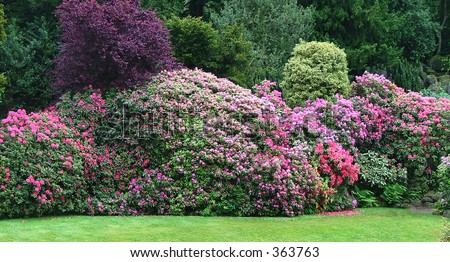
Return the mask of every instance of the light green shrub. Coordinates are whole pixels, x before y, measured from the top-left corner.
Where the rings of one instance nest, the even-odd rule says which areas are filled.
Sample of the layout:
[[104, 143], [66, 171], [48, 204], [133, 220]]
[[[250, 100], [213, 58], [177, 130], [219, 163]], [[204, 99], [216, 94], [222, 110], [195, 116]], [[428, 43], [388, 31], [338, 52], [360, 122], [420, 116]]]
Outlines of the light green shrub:
[[293, 55], [289, 60], [285, 66], [284, 73], [284, 79], [281, 85], [285, 101], [292, 107], [297, 106], [304, 105], [307, 100], [314, 100], [317, 98], [323, 98], [328, 100], [332, 100], [336, 93], [347, 95], [350, 91], [350, 86], [347, 74], [347, 66], [346, 55], [343, 50], [328, 42], [301, 42], [296, 45], [293, 51]]

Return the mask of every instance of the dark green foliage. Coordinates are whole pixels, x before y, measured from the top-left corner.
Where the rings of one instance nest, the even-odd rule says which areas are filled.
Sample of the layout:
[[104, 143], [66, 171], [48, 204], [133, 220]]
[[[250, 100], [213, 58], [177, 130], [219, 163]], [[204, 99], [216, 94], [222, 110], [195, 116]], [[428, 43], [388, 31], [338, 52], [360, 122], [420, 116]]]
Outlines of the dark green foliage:
[[445, 73], [449, 71], [450, 71], [450, 58], [447, 56], [436, 55], [432, 57], [431, 57], [429, 61], [429, 66], [435, 71], [441, 73]]
[[402, 87], [406, 90], [417, 91], [415, 92], [419, 91], [424, 87], [420, 79], [418, 69], [413, 65], [405, 60], [402, 59], [396, 63], [388, 69], [389, 78], [397, 85]]
[[402, 0], [398, 1], [391, 1], [392, 12], [399, 17], [400, 23], [400, 30], [401, 36], [398, 43], [395, 43], [404, 50], [404, 58], [410, 61], [420, 61], [433, 53], [437, 47], [437, 40], [439, 28], [439, 24], [433, 21], [432, 13], [427, 5], [425, 0]]
[[184, 12], [186, 11], [185, 0], [173, 0], [169, 1], [153, 0], [142, 0], [141, 3], [141, 7], [145, 9], [151, 9], [155, 11], [159, 17], [165, 20], [171, 18], [172, 16], [181, 17]]
[[5, 29], [6, 21], [4, 12], [4, 8], [2, 4], [0, 4], [0, 41], [4, 41], [6, 38], [6, 34]]
[[398, 184], [394, 184], [387, 186], [384, 190], [381, 196], [386, 203], [390, 206], [392, 206], [398, 204], [402, 204], [406, 194], [407, 190], [407, 189], [404, 185]]
[[344, 47], [348, 55], [349, 67], [353, 72], [360, 72], [369, 67], [389, 67], [396, 63], [401, 56], [410, 61], [417, 61], [422, 60], [436, 49], [438, 24], [434, 22], [431, 13], [424, 0], [404, 0], [396, 1], [382, 0], [374, 1], [352, 0], [335, 1], [323, 0], [300, 0], [299, 3], [304, 6], [314, 6], [316, 10], [315, 14], [317, 39], [337, 42], [339, 46]]
[[33, 22], [36, 17], [45, 17], [49, 23], [56, 25], [56, 16], [55, 18], [54, 13], [56, 6], [62, 2], [62, 0], [0, 0], [0, 3], [3, 3], [5, 6], [5, 12], [8, 20], [15, 20], [19, 26], [26, 26], [26, 23]]
[[[368, 66], [373, 66], [376, 59], [383, 57], [384, 51], [389, 50], [396, 52], [400, 51], [393, 43], [398, 36], [393, 33], [398, 31], [399, 27], [396, 16], [388, 12], [388, 7], [385, 1], [379, 1], [371, 2], [359, 0], [349, 0], [339, 1], [319, 0], [315, 1], [309, 0], [304, 0], [299, 2], [305, 6], [313, 5], [316, 9], [314, 17], [316, 21], [317, 38], [321, 40], [333, 41], [344, 47], [348, 55], [349, 64], [350, 70], [358, 70], [363, 69]], [[388, 60], [396, 57], [387, 56]], [[390, 63], [390, 61], [385, 61], [385, 63]]]
[[212, 9], [217, 11], [221, 8], [226, 0], [185, 0], [186, 13], [189, 15], [196, 17], [203, 17], [208, 16], [210, 10]]
[[186, 0], [186, 6], [190, 15], [195, 17], [199, 17], [203, 16], [204, 8], [208, 0]]
[[167, 25], [170, 30], [170, 39], [173, 46], [173, 51], [177, 61], [192, 69], [196, 67], [211, 71], [217, 68], [218, 52], [219, 43], [218, 42], [219, 37], [217, 32], [213, 27], [211, 23], [203, 22], [200, 18], [190, 17], [184, 18], [174, 17], [167, 22]]
[[393, 65], [399, 61], [402, 55], [402, 50], [396, 47], [385, 44], [381, 44], [375, 43], [371, 44], [369, 43], [365, 43], [358, 47], [352, 48], [345, 48], [348, 60], [349, 68], [352, 72], [364, 71], [370, 67], [383, 68], [389, 67]]
[[189, 16], [185, 18], [174, 17], [167, 21], [167, 25], [170, 30], [170, 38], [177, 61], [182, 63], [187, 67], [192, 69], [196, 67], [216, 74], [221, 77], [226, 77], [235, 82], [247, 86], [253, 85], [247, 79], [248, 66], [251, 58], [251, 50], [252, 44], [245, 39], [243, 28], [235, 24], [226, 26], [219, 31], [213, 28], [212, 24], [203, 21], [199, 18]]
[[5, 88], [7, 84], [7, 79], [4, 73], [1, 73], [0, 76], [0, 104], [2, 103], [3, 99], [3, 95]]
[[244, 30], [242, 25], [232, 24], [219, 31], [219, 67], [215, 72], [218, 76], [225, 77], [236, 83], [245, 87], [249, 87], [253, 85], [252, 81], [249, 79], [248, 74], [251, 73], [251, 68], [249, 68], [251, 61], [251, 55], [252, 43], [245, 39]]
[[377, 207], [378, 205], [377, 200], [375, 196], [374, 192], [370, 191], [371, 190], [355, 188], [355, 191], [354, 191], [356, 199], [357, 199], [359, 208], [364, 208]]
[[[0, 4], [0, 41], [4, 41], [6, 38], [6, 33], [4, 27], [4, 26], [6, 23], [6, 19], [4, 18], [4, 14], [3, 5]], [[3, 99], [3, 95], [5, 88], [7, 84], [7, 79], [4, 73], [0, 73], [0, 104], [1, 104]]]
[[44, 17], [28, 24], [26, 29], [22, 29], [15, 23], [10, 24], [7, 28], [8, 35], [7, 39], [0, 47], [0, 72], [5, 72], [8, 82], [5, 89], [3, 110], [11, 110], [19, 108], [24, 108], [28, 110], [37, 110], [47, 106], [50, 100], [49, 79], [49, 73], [52, 68], [52, 62], [57, 53], [56, 33]]
[[298, 6], [296, 0], [283, 0], [279, 1], [267, 0], [250, 0], [246, 1], [234, 0], [224, 1], [224, 8], [219, 12], [210, 9], [210, 18], [214, 25], [221, 30], [227, 25], [231, 25], [235, 23], [243, 25], [247, 39], [253, 42], [253, 58], [250, 67], [253, 72], [247, 76], [254, 83], [265, 79], [269, 79], [280, 83], [282, 79], [283, 66], [289, 58], [292, 50], [299, 39], [310, 40], [314, 30], [314, 22], [312, 9]]
[[438, 42], [438, 47], [436, 53], [438, 55], [442, 53], [445, 54], [449, 54], [450, 50], [450, 32], [449, 28], [450, 20], [450, 3], [446, 0], [441, 0], [437, 1], [427, 1], [428, 6], [430, 7], [433, 18], [435, 22], [439, 23]]
[[285, 66], [284, 73], [284, 78], [281, 84], [284, 99], [288, 105], [292, 107], [304, 105], [307, 100], [313, 101], [317, 98], [323, 98], [331, 101], [337, 93], [347, 95], [350, 91], [350, 86], [347, 74], [347, 65], [346, 56], [343, 50], [336, 47], [334, 44], [325, 42], [300, 42], [294, 49], [292, 57]]

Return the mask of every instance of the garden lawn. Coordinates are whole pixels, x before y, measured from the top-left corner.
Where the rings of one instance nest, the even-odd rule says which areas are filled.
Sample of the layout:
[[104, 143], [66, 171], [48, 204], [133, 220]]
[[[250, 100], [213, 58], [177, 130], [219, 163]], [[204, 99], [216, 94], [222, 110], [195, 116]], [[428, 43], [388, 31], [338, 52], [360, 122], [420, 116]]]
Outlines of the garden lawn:
[[177, 241], [186, 242], [213, 242], [236, 241], [305, 242], [370, 241], [397, 242], [420, 241], [438, 241], [443, 228], [443, 219], [439, 216], [427, 214], [415, 213], [405, 209], [374, 208], [370, 209], [360, 209], [358, 215], [338, 215], [332, 216], [312, 215], [289, 218], [261, 218], [164, 216], [110, 217], [70, 216], [0, 220], [0, 241], [57, 241], [132, 242], [136, 241], [149, 242], [162, 241], [173, 242]]

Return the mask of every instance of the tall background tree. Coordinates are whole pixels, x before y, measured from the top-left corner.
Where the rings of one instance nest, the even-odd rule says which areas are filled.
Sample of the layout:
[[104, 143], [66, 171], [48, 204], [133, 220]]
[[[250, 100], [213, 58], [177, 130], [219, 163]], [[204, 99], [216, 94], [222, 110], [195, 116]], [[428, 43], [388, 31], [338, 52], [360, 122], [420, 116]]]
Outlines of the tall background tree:
[[356, 0], [331, 1], [327, 0], [298, 0], [302, 6], [315, 6], [316, 38], [335, 42], [346, 49], [348, 55], [350, 70], [360, 72], [367, 67], [380, 66], [384, 67], [394, 65], [401, 57], [405, 57], [408, 61], [415, 62], [423, 60], [435, 50], [436, 44], [438, 24], [432, 18], [431, 11], [424, 0], [401, 0], [397, 1], [385, 0], [366, 1]]
[[236, 23], [244, 27], [246, 38], [253, 43], [252, 57], [252, 63], [248, 66], [254, 69], [253, 73], [249, 74], [251, 81], [256, 82], [266, 79], [270, 79], [279, 82], [282, 80], [282, 74], [284, 65], [289, 58], [293, 48], [300, 38], [304, 40], [310, 40], [314, 32], [314, 25], [313, 8], [298, 6], [296, 0], [282, 0], [278, 1], [268, 0], [250, 0], [246, 1], [234, 0], [223, 1], [223, 7], [220, 11], [210, 10], [210, 18], [214, 25], [220, 30], [226, 26]]
[[165, 20], [170, 18], [174, 16], [177, 17], [182, 17], [187, 11], [186, 0], [173, 0], [169, 1], [153, 0], [142, 0], [141, 3], [141, 7], [144, 9], [151, 9], [155, 11], [159, 17]]
[[350, 74], [357, 75], [362, 73], [366, 70], [380, 71], [386, 74], [392, 79], [396, 79], [399, 85], [412, 85], [404, 88], [415, 90], [420, 89], [421, 83], [418, 72], [419, 62], [425, 62], [436, 51], [439, 25], [434, 18], [429, 4], [424, 0], [376, 0], [372, 1], [356, 0], [344, 0], [340, 1], [332, 0], [298, 0], [302, 6], [313, 6], [315, 10], [316, 31], [315, 38], [319, 40], [333, 42], [345, 49], [348, 58]]
[[167, 24], [170, 30], [170, 39], [174, 49], [174, 54], [177, 60], [187, 67], [192, 69], [196, 67], [215, 74], [221, 77], [225, 77], [243, 86], [250, 86], [254, 84], [247, 80], [248, 65], [250, 64], [252, 43], [245, 39], [244, 30], [242, 26], [236, 24], [228, 25], [220, 30], [215, 29], [212, 24], [204, 21], [201, 18], [189, 16], [185, 18], [174, 17], [168, 20]]
[[56, 6], [60, 4], [63, 0], [0, 0], [0, 4], [1, 3], [5, 5], [5, 11], [8, 19], [13, 19], [20, 26], [26, 26], [26, 24], [30, 22], [34, 22], [35, 17], [45, 17], [48, 22], [51, 23], [56, 24], [56, 16], [55, 18], [54, 13]]
[[66, 90], [82, 88], [88, 85], [92, 85], [98, 88], [107, 88], [112, 87], [129, 88], [136, 84], [149, 80], [152, 76], [165, 69], [171, 69], [176, 65], [171, 53], [172, 49], [168, 39], [168, 32], [163, 23], [152, 10], [141, 10], [138, 1], [132, 0], [112, 0], [99, 3], [95, 0], [80, 1], [76, 0], [64, 0], [57, 10], [62, 35], [61, 39], [60, 54], [57, 58], [54, 73], [55, 79], [52, 85], [56, 93], [61, 93]]
[[450, 14], [450, 4], [448, 0], [441, 0], [439, 1], [428, 1], [428, 5], [429, 5], [433, 15], [434, 20], [439, 23], [438, 47], [436, 51], [436, 55], [441, 55], [442, 53], [446, 54], [450, 51], [450, 47], [449, 43], [450, 39], [450, 34], [448, 29], [450, 21], [449, 22]]
[[1, 109], [4, 113], [8, 110], [23, 108], [30, 110], [38, 110], [47, 106], [50, 101], [51, 96], [49, 86], [50, 76], [50, 72], [53, 67], [53, 60], [57, 53], [57, 44], [55, 40], [55, 30], [46, 19], [42, 17], [27, 25], [25, 29], [13, 22], [7, 26], [8, 36], [6, 40], [0, 47], [0, 71], [5, 73], [8, 81], [5, 87], [4, 99]]
[[56, 7], [62, 0], [0, 0], [0, 3], [4, 4], [4, 11], [8, 24], [6, 27], [8, 38], [0, 44], [0, 72], [4, 72], [1, 87], [2, 85], [5, 91], [2, 102], [0, 100], [0, 115], [3, 116], [9, 110], [20, 108], [24, 108], [28, 110], [36, 110], [41, 109], [47, 106], [49, 101], [49, 73], [52, 68], [52, 61], [55, 57], [57, 53], [57, 45], [59, 34], [54, 12]]
[[0, 41], [4, 41], [6, 37], [6, 33], [5, 28], [6, 22], [4, 10], [4, 7], [1, 3], [0, 5]]

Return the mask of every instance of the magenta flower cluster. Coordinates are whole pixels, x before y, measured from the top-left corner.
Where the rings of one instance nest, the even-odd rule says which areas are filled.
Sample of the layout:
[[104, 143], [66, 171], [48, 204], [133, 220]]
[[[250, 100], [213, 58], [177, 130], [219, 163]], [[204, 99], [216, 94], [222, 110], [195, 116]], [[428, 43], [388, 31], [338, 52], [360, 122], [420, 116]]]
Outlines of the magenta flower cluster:
[[44, 112], [27, 114], [24, 109], [16, 112], [9, 112], [8, 116], [0, 122], [0, 216], [17, 217], [68, 212], [78, 212], [83, 209], [87, 193], [86, 188], [87, 184], [84, 165], [88, 159], [87, 155], [92, 151], [92, 147], [82, 139], [81, 135], [67, 126], [57, 112]]

